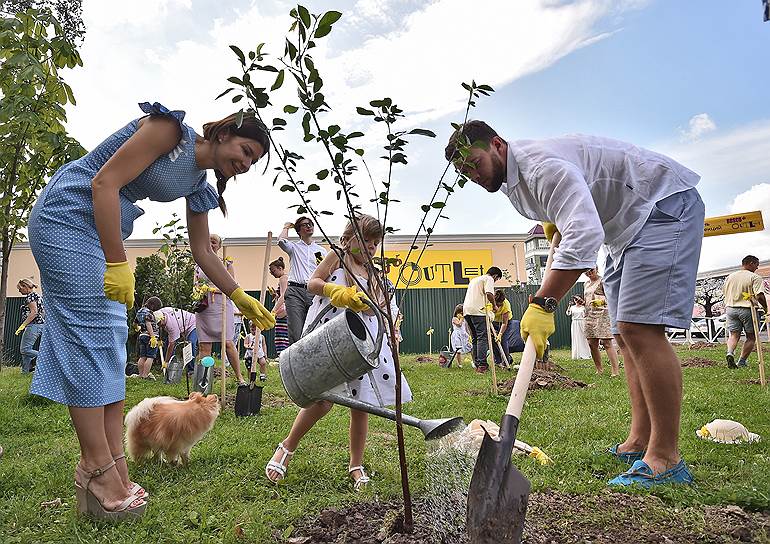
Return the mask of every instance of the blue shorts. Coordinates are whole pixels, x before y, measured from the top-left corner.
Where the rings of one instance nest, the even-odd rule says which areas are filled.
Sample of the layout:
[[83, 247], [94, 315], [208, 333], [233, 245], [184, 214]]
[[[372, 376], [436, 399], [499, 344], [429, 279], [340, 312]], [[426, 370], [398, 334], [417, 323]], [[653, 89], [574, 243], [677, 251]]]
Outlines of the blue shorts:
[[643, 324], [662, 325], [674, 328], [689, 329], [692, 316], [696, 278], [703, 236], [705, 208], [697, 190], [692, 188], [685, 191], [676, 193], [657, 202], [645, 224], [616, 262], [608, 255], [603, 279], [613, 334], [618, 334], [617, 321]]
[[146, 358], [154, 359], [158, 354], [158, 347], [152, 348], [149, 343], [150, 341], [150, 336], [147, 334], [141, 334], [139, 337], [139, 358], [147, 357]]

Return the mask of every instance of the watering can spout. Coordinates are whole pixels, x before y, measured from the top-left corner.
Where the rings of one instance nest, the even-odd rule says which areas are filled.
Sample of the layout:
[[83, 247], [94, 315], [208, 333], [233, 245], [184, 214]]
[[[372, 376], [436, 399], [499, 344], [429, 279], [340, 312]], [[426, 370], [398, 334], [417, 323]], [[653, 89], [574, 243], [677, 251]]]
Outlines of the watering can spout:
[[420, 422], [419, 428], [423, 433], [426, 440], [438, 439], [454, 432], [462, 429], [466, 426], [462, 417], [455, 417], [453, 418], [427, 420], [419, 420]]

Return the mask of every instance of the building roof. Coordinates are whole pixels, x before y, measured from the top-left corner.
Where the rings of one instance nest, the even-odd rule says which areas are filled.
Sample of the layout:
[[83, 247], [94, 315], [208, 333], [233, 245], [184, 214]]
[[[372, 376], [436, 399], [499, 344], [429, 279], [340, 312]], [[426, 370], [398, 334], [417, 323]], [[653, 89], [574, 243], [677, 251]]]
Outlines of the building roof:
[[[742, 269], [740, 262], [736, 266], [726, 267], [701, 272], [697, 274], [697, 279], [716, 278], [725, 277], [732, 273]], [[770, 260], [760, 261], [759, 267], [756, 272], [756, 273], [765, 278], [770, 277]]]
[[545, 236], [544, 230], [542, 225], [541, 223], [537, 223], [533, 228], [529, 230], [527, 234], [531, 236], [536, 236], [540, 235]]

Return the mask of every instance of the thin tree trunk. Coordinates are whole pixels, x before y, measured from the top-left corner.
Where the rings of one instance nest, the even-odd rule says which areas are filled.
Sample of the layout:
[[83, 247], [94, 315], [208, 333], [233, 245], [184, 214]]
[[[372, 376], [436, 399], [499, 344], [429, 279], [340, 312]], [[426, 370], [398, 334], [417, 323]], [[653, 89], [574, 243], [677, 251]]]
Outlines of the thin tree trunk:
[[12, 247], [12, 243], [5, 234], [2, 239], [2, 262], [0, 266], [0, 369], [2, 368], [5, 357], [5, 348], [4, 335], [6, 311], [7, 291], [8, 267]]

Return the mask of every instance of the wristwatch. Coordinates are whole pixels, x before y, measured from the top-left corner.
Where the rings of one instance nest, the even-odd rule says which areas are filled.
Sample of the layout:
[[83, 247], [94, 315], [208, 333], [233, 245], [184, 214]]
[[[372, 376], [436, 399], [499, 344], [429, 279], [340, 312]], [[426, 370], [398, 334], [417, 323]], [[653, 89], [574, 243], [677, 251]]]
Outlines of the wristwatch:
[[552, 313], [557, 310], [558, 304], [558, 300], [553, 297], [544, 297], [530, 296], [528, 302], [536, 304], [543, 308], [547, 312]]

